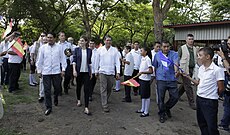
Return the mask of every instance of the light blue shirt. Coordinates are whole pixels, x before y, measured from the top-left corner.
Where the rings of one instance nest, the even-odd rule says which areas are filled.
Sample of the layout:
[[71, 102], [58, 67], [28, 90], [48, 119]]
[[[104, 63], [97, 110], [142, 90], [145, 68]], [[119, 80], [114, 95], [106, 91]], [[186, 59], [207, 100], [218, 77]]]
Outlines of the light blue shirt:
[[173, 62], [168, 65], [168, 70], [166, 70], [162, 63], [162, 61], [161, 61], [159, 53], [163, 53], [161, 51], [157, 52], [154, 58], [153, 65], [155, 67], [156, 79], [156, 80], [167, 81], [176, 81], [177, 79], [175, 77], [174, 64], [172, 63], [178, 63], [179, 60], [178, 53], [177, 53], [174, 51], [171, 50], [169, 51], [167, 56], [169, 60]]

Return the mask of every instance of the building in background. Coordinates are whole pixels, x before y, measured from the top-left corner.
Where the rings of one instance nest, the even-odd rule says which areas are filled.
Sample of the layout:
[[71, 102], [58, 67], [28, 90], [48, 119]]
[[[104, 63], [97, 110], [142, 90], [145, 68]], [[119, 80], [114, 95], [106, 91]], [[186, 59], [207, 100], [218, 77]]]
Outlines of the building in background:
[[220, 44], [222, 39], [226, 40], [229, 35], [230, 37], [230, 20], [220, 20], [222, 21], [217, 21], [203, 22], [197, 23], [185, 24], [167, 25], [163, 27], [166, 28], [174, 29], [175, 33], [175, 35], [173, 43], [173, 47], [176, 51], [181, 45], [185, 44], [186, 35], [189, 33], [193, 34], [194, 36], [195, 42], [195, 46], [203, 47], [204, 46], [211, 46], [215, 44]]

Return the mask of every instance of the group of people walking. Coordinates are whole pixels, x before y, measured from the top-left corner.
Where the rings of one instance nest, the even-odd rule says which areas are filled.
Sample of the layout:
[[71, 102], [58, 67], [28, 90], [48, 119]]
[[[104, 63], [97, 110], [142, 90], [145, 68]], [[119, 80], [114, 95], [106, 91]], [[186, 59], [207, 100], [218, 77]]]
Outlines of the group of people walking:
[[[141, 99], [141, 106], [135, 113], [140, 113], [140, 117], [148, 117], [150, 104], [151, 86], [154, 85], [158, 107], [159, 121], [163, 124], [167, 119], [172, 117], [171, 110], [176, 104], [184, 92], [187, 94], [189, 105], [193, 110], [197, 110], [197, 116], [198, 124], [203, 135], [215, 135], [219, 134], [217, 122], [218, 104], [219, 95], [224, 91], [224, 84], [225, 76], [224, 71], [213, 62], [214, 51], [209, 47], [205, 47], [199, 50], [194, 45], [194, 35], [188, 34], [186, 38], [186, 44], [180, 47], [177, 53], [170, 49], [170, 43], [167, 41], [159, 42], [155, 42], [151, 51], [148, 47], [140, 47], [138, 40], [131, 44], [127, 44], [122, 51], [112, 45], [112, 39], [109, 35], [104, 38], [104, 45], [96, 49], [94, 40], [89, 40], [83, 36], [79, 38], [77, 45], [74, 45], [73, 37], [69, 37], [67, 42], [64, 31], [58, 34], [59, 41], [57, 43], [55, 33], [42, 33], [37, 41], [29, 48], [30, 56], [30, 70], [29, 83], [32, 87], [39, 84], [39, 102], [45, 101], [46, 108], [45, 115], [49, 115], [52, 111], [52, 102], [56, 107], [58, 104], [58, 97], [64, 93], [68, 94], [69, 85], [76, 77], [76, 106], [82, 106], [81, 99], [81, 90], [84, 85], [84, 114], [91, 115], [89, 104], [93, 99], [92, 95], [98, 77], [99, 78], [102, 110], [107, 113], [111, 110], [110, 109], [108, 101], [111, 95], [115, 80], [121, 80], [121, 75], [124, 74], [124, 82], [132, 78], [136, 80], [140, 85], [140, 87], [135, 87], [125, 86], [125, 95], [122, 102], [132, 102], [131, 94], [133, 89], [134, 96], [140, 95]], [[13, 51], [6, 49], [11, 37], [7, 37], [0, 45], [4, 47], [1, 55], [3, 58], [3, 66], [2, 79], [1, 83], [7, 85], [9, 82], [9, 93], [18, 88], [18, 81], [20, 74], [20, 67], [18, 71], [18, 65], [22, 62]], [[230, 123], [229, 112], [229, 101], [225, 101], [225, 105], [224, 116], [219, 127], [227, 131]], [[221, 50], [218, 52], [228, 72], [229, 68], [228, 59]], [[197, 86], [197, 90], [196, 105], [194, 98], [192, 83]], [[119, 91], [120, 87], [120, 81], [117, 81], [115, 91]], [[35, 70], [37, 71], [40, 81], [37, 83], [35, 76]], [[169, 100], [165, 102], [166, 91], [169, 91]], [[53, 103], [52, 100], [51, 87], [53, 85], [54, 90]], [[178, 78], [181, 78], [181, 84], [178, 89]], [[227, 93], [225, 99], [229, 99]], [[227, 42], [230, 44], [230, 37]], [[5, 68], [8, 64], [9, 68]], [[9, 73], [9, 80], [7, 77]]]

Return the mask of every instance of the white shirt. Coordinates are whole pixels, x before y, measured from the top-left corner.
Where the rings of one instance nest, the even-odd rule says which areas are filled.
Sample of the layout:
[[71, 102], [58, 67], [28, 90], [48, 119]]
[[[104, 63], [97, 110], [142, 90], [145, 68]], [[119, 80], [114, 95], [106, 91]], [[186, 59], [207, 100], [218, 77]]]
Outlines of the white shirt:
[[219, 67], [223, 70], [226, 71], [226, 67], [225, 69], [222, 59], [218, 54], [214, 54], [213, 60], [216, 59], [217, 59], [217, 63], [218, 67]]
[[[3, 47], [4, 46], [0, 45], [0, 53], [4, 52], [3, 51]], [[1, 56], [0, 59], [0, 67], [3, 63], [2, 57]]]
[[[9, 42], [4, 43], [6, 42], [4, 41], [2, 41], [1, 44], [2, 47], [3, 45], [3, 51], [2, 49], [3, 52], [8, 50], [9, 48], [8, 44], [9, 46]], [[7, 54], [2, 57], [4, 58], [9, 58], [8, 53]]]
[[135, 70], [139, 70], [141, 61], [141, 57], [142, 58], [140, 53], [141, 53], [140, 49], [137, 50], [137, 51], [134, 49], [132, 49], [131, 52], [133, 56], [134, 60], [134, 68]]
[[[152, 59], [152, 63], [153, 63], [155, 55], [157, 52], [155, 52], [154, 48], [152, 51], [151, 49]], [[151, 76], [155, 76], [155, 71], [153, 71], [153, 74], [152, 72]], [[154, 66], [152, 66], [153, 70], [155, 70]]]
[[217, 66], [212, 62], [210, 66], [207, 69], [202, 65], [199, 69], [198, 77], [200, 81], [199, 80], [199, 84], [197, 88], [197, 95], [200, 97], [211, 99], [218, 99], [218, 90], [217, 81], [224, 80], [224, 71], [220, 68]]
[[[53, 46], [52, 46], [47, 43], [47, 44], [44, 45], [40, 47], [39, 51], [39, 55], [36, 64], [38, 71], [38, 73], [42, 73], [43, 75], [47, 75], [60, 74], [61, 72], [61, 68], [62, 66], [62, 71], [65, 71], [67, 65], [66, 60], [66, 58], [63, 52], [62, 51], [62, 46], [59, 46], [61, 45], [55, 43]], [[61, 63], [61, 67], [60, 65]]]
[[85, 49], [83, 50], [82, 48], [82, 56], [81, 63], [80, 72], [88, 72], [87, 61], [87, 50]]
[[[65, 50], [65, 49], [69, 48], [69, 49], [73, 50], [73, 46], [71, 45], [72, 44], [66, 41], [62, 43], [59, 41], [58, 44], [61, 45], [63, 54]], [[66, 59], [68, 59], [70, 58], [65, 55]]]
[[96, 57], [95, 68], [95, 73], [100, 73], [108, 75], [115, 75], [115, 68], [116, 66], [116, 70], [119, 75], [120, 71], [120, 61], [118, 53], [118, 50], [115, 48], [111, 46], [108, 50], [107, 50], [105, 46], [101, 46], [103, 47], [98, 48]]
[[124, 75], [127, 76], [132, 76], [134, 68], [134, 59], [130, 51], [129, 53], [127, 53], [125, 57], [125, 61], [131, 62], [130, 63], [130, 64], [125, 63], [127, 64], [125, 64]]
[[[8, 54], [9, 59], [8, 57], [8, 63], [17, 63], [17, 64], [22, 62], [23, 59], [19, 56], [18, 55], [14, 55]], [[14, 49], [11, 48], [7, 51], [11, 51], [16, 52], [12, 50]]]
[[97, 49], [95, 47], [92, 51], [92, 55], [91, 59], [92, 65], [92, 72], [94, 75], [95, 71], [95, 65], [96, 59]]
[[[139, 72], [144, 72], [149, 71], [150, 66], [152, 69], [151, 59], [147, 56], [144, 57], [142, 57], [140, 67]], [[139, 76], [139, 79], [147, 81], [151, 80], [151, 74], [141, 74], [143, 75]]]

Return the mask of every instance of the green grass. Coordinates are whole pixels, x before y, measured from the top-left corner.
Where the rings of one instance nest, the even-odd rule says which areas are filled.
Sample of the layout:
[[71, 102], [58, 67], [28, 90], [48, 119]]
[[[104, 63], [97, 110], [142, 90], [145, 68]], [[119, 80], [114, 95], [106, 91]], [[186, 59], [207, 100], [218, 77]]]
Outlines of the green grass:
[[17, 133], [17, 132], [4, 129], [0, 129], [0, 135], [17, 135], [21, 133]]
[[13, 105], [16, 105], [22, 103], [29, 104], [35, 102], [37, 102], [36, 101], [38, 97], [38, 87], [33, 87], [29, 86], [28, 82], [28, 78], [29, 74], [27, 73], [30, 71], [22, 71], [21, 74], [19, 84], [19, 88], [20, 86], [21, 90], [19, 90], [12, 94], [13, 93], [9, 93], [7, 88], [2, 90], [3, 95], [6, 103], [4, 106], [5, 108], [9, 108]]

